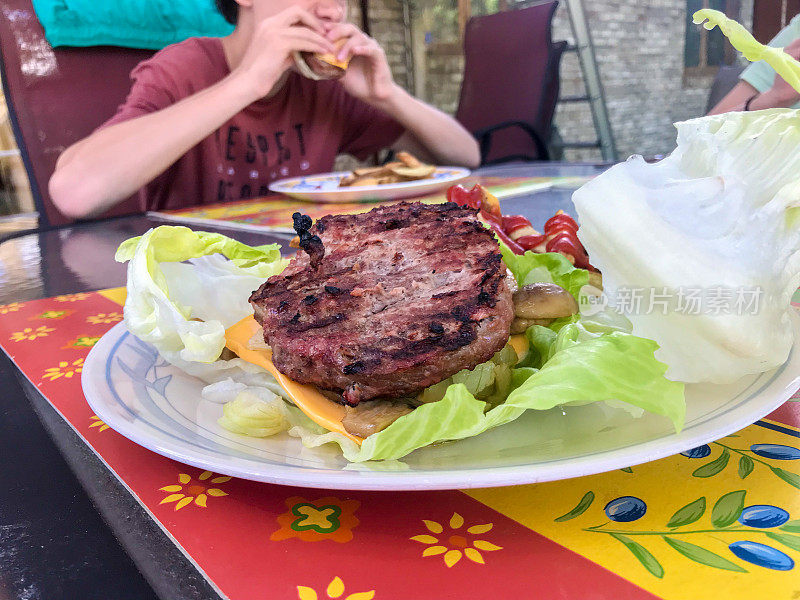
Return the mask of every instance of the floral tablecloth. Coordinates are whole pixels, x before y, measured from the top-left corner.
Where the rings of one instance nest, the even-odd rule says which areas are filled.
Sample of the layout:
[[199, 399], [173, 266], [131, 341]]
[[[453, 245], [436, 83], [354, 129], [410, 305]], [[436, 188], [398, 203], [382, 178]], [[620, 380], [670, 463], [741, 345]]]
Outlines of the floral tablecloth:
[[80, 375], [87, 352], [109, 328], [122, 319], [123, 290], [108, 290], [0, 306], [0, 344], [20, 369], [188, 556], [223, 597], [234, 599], [360, 600], [469, 598], [632, 599], [705, 600], [709, 598], [796, 600], [800, 594], [800, 405], [792, 400], [764, 419], [731, 436], [663, 460], [593, 476], [534, 485], [462, 491], [410, 492], [359, 492], [289, 488], [241, 480], [183, 465], [148, 451], [117, 434], [92, 413], [81, 392]]

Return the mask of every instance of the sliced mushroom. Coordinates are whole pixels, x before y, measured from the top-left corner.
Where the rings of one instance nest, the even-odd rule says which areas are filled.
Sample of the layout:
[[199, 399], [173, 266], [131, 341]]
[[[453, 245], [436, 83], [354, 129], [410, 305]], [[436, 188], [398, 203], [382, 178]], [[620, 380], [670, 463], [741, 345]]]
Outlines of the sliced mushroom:
[[569, 316], [578, 312], [579, 308], [577, 303], [572, 295], [560, 286], [550, 283], [533, 283], [524, 287], [513, 294], [513, 300], [515, 316], [524, 319], [552, 319]]
[[512, 322], [510, 332], [512, 335], [525, 333], [528, 328], [534, 325], [548, 326], [554, 319], [524, 319], [516, 316]]
[[365, 438], [384, 429], [400, 417], [411, 412], [412, 408], [405, 403], [386, 400], [375, 400], [359, 403], [356, 407], [345, 406], [345, 416], [342, 420], [342, 424], [347, 432]]

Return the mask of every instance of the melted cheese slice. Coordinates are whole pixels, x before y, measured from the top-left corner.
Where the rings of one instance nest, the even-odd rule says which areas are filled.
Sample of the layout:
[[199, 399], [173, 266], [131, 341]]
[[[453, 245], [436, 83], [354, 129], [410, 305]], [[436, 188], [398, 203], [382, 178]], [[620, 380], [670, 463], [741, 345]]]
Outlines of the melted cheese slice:
[[[290, 397], [296, 406], [315, 422], [328, 430], [340, 433], [359, 444], [363, 442], [363, 438], [348, 433], [341, 424], [346, 412], [344, 406], [333, 402], [318, 391], [315, 387], [293, 381], [277, 370], [271, 359], [271, 350], [265, 349], [252, 350], [248, 347], [250, 339], [260, 330], [260, 326], [251, 315], [232, 326], [226, 332], [226, 347], [243, 359], [264, 369], [273, 375]], [[510, 342], [521, 358], [528, 352], [528, 341], [524, 335], [515, 335], [510, 337]]]
[[325, 62], [335, 67], [339, 68], [346, 71], [349, 65], [350, 57], [342, 61], [338, 60], [334, 54], [321, 54], [316, 57], [321, 61]]
[[[351, 57], [349, 56], [345, 58], [345, 60], [341, 61], [337, 59], [336, 54], [330, 53], [320, 54], [314, 55], [320, 60], [340, 69], [345, 70], [348, 68]], [[347, 38], [342, 38], [333, 43], [337, 52], [342, 48], [347, 41]]]
[[363, 441], [363, 438], [350, 434], [343, 428], [342, 421], [345, 415], [345, 406], [336, 403], [327, 398], [314, 387], [293, 381], [277, 370], [271, 359], [271, 350], [253, 350], [248, 347], [250, 339], [260, 330], [260, 326], [253, 317], [249, 316], [229, 328], [226, 332], [226, 346], [239, 357], [263, 368], [273, 375], [290, 397], [296, 406], [315, 422], [328, 430], [340, 433], [359, 444]]

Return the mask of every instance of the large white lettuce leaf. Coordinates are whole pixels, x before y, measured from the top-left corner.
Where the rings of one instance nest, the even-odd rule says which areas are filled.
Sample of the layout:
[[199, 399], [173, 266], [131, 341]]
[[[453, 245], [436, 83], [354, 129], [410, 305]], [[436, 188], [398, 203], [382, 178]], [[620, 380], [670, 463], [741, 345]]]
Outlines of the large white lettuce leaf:
[[193, 231], [185, 227], [161, 226], [122, 243], [115, 258], [122, 263], [128, 261], [127, 297], [124, 309], [125, 323], [129, 331], [144, 341], [153, 345], [165, 359], [190, 374], [211, 382], [231, 377], [248, 384], [266, 384], [274, 380], [261, 369], [240, 359], [224, 361], [218, 359], [225, 345], [225, 329], [253, 312], [247, 298], [268, 278], [286, 267], [277, 244], [251, 247], [219, 234]]
[[[746, 374], [762, 372], [785, 362], [793, 341], [789, 319], [790, 299], [800, 280], [800, 229], [795, 224], [800, 195], [800, 110], [775, 109], [766, 111], [722, 114], [678, 123], [677, 148], [668, 158], [650, 165], [637, 155], [615, 166], [574, 193], [573, 198], [581, 223], [579, 235], [595, 266], [600, 269], [608, 301], [632, 321], [634, 335], [655, 340], [660, 347], [655, 356], [669, 366], [667, 377], [686, 382], [731, 382]], [[697, 312], [694, 299], [700, 289], [701, 307]]]

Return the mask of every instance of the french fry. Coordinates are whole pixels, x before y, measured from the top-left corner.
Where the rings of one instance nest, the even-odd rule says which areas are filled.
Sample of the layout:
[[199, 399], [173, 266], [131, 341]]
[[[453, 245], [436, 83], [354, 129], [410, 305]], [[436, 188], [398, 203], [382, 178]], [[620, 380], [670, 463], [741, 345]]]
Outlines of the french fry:
[[436, 166], [421, 164], [416, 167], [397, 167], [392, 169], [392, 173], [409, 180], [415, 180], [428, 178], [436, 171]]
[[353, 170], [353, 174], [358, 177], [369, 175], [373, 175], [383, 171], [385, 168], [382, 164], [381, 166], [360, 168]]
[[436, 169], [434, 165], [424, 164], [408, 152], [399, 152], [396, 160], [380, 166], [359, 168], [354, 170], [340, 180], [339, 187], [369, 186], [391, 184], [424, 179], [432, 176]]
[[396, 156], [398, 160], [405, 166], [410, 168], [417, 167], [423, 164], [415, 157], [409, 153], [404, 151], [399, 151]]
[[351, 187], [364, 186], [369, 186], [378, 185], [380, 180], [376, 177], [372, 176], [366, 176], [356, 180], [356, 181], [350, 184]]

